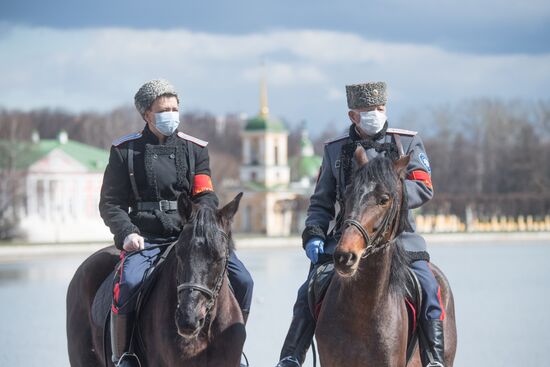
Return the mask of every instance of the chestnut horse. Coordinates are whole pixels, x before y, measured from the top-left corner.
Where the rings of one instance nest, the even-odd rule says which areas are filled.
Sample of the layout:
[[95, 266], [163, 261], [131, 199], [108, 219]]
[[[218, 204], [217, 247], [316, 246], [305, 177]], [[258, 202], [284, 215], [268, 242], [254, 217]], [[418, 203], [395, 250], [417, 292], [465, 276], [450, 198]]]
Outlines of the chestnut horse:
[[[178, 196], [178, 209], [184, 225], [181, 233], [172, 251], [167, 258], [148, 297], [141, 306], [139, 318], [135, 323], [142, 341], [136, 351], [143, 366], [157, 367], [168, 366], [196, 367], [201, 366], [239, 366], [241, 354], [246, 335], [243, 319], [239, 306], [228, 284], [227, 269], [229, 253], [235, 249], [231, 237], [230, 224], [241, 199], [242, 193], [220, 210], [192, 203], [185, 194]], [[91, 313], [94, 297], [103, 280], [110, 274], [118, 260], [117, 251], [111, 246], [92, 255], [79, 267], [69, 286], [67, 298], [67, 332], [70, 363], [72, 367], [105, 366], [105, 360], [112, 367], [110, 343], [103, 340], [103, 328], [94, 324]]]
[[[334, 254], [336, 272], [328, 289], [320, 312], [315, 333], [318, 346], [321, 365], [325, 367], [407, 366], [406, 352], [409, 333], [409, 323], [405, 300], [407, 269], [408, 261], [404, 249], [396, 245], [395, 237], [408, 227], [406, 193], [404, 189], [404, 179], [410, 155], [395, 161], [385, 157], [377, 157], [369, 163], [364, 150], [361, 146], [354, 155], [359, 165], [348, 191], [345, 206], [345, 220], [342, 235]], [[432, 264], [432, 268], [441, 288], [441, 296], [446, 314], [444, 322], [445, 352], [445, 367], [452, 366], [456, 349], [456, 331], [453, 296], [448, 282], [439, 269]], [[421, 366], [420, 356], [417, 348], [408, 366]]]

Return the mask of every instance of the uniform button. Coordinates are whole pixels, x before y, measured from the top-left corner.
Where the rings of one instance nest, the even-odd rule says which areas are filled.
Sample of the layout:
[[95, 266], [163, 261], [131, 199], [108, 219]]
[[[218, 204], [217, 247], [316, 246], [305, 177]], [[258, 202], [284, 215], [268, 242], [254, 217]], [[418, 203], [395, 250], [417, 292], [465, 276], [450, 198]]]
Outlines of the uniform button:
[[175, 157], [175, 154], [173, 153], [171, 154], [170, 154], [169, 158], [172, 159], [176, 158]]
[[158, 157], [157, 153], [156, 155], [155, 153], [153, 156], [154, 159], [157, 159]]

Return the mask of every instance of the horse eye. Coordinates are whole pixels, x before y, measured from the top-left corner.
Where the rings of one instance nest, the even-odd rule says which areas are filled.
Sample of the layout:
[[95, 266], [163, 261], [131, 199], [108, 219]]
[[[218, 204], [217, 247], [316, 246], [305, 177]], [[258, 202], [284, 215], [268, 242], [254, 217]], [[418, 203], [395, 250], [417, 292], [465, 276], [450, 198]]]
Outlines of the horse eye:
[[388, 203], [390, 199], [390, 196], [386, 194], [384, 194], [379, 198], [378, 203], [380, 205], [384, 205]]

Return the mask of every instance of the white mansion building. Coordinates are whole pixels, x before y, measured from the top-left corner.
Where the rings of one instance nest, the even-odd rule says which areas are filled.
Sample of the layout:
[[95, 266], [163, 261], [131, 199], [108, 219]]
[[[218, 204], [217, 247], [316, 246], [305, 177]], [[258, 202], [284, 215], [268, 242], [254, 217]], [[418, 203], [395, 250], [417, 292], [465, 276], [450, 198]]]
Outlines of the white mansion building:
[[9, 232], [13, 236], [29, 242], [58, 242], [101, 241], [111, 240], [112, 236], [100, 217], [98, 207], [103, 174], [108, 161], [109, 153], [104, 150], [74, 141], [70, 141], [66, 133], [62, 131], [56, 140], [40, 140], [37, 134], [33, 134], [32, 142], [16, 142], [0, 141], [0, 146], [3, 156], [0, 160], [1, 169], [0, 200], [3, 208], [1, 226], [4, 233]]

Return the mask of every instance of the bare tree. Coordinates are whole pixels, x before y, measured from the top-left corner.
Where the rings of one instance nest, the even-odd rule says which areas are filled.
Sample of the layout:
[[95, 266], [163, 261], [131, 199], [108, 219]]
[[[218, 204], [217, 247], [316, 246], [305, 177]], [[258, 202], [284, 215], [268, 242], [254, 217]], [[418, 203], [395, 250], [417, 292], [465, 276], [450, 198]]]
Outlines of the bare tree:
[[[433, 167], [432, 178], [436, 194], [433, 200], [421, 209], [426, 212], [455, 214], [463, 216], [467, 207], [473, 208], [481, 215], [512, 215], [525, 214], [544, 215], [550, 213], [550, 125], [550, 101], [508, 101], [485, 99], [478, 99], [409, 112], [403, 126], [420, 130]], [[60, 130], [66, 130], [71, 139], [105, 149], [109, 148], [113, 140], [123, 135], [142, 129], [145, 123], [132, 106], [123, 106], [106, 113], [91, 112], [71, 113], [62, 110], [40, 109], [28, 112], [0, 109], [0, 156], [2, 180], [0, 210], [10, 202], [21, 200], [17, 189], [22, 187], [13, 165], [17, 158], [14, 154], [24, 155], [28, 153], [8, 147], [5, 142], [30, 141], [33, 131], [37, 131], [42, 138], [55, 139]], [[237, 114], [218, 116], [202, 111], [189, 111], [183, 115], [180, 130], [208, 141], [213, 178], [218, 187], [222, 178], [237, 178], [241, 159], [241, 134], [246, 121]], [[345, 134], [347, 124], [333, 123], [321, 134], [312, 137], [316, 154], [322, 155], [325, 140]], [[301, 128], [297, 126], [289, 130], [289, 156], [298, 154], [300, 146]]]

